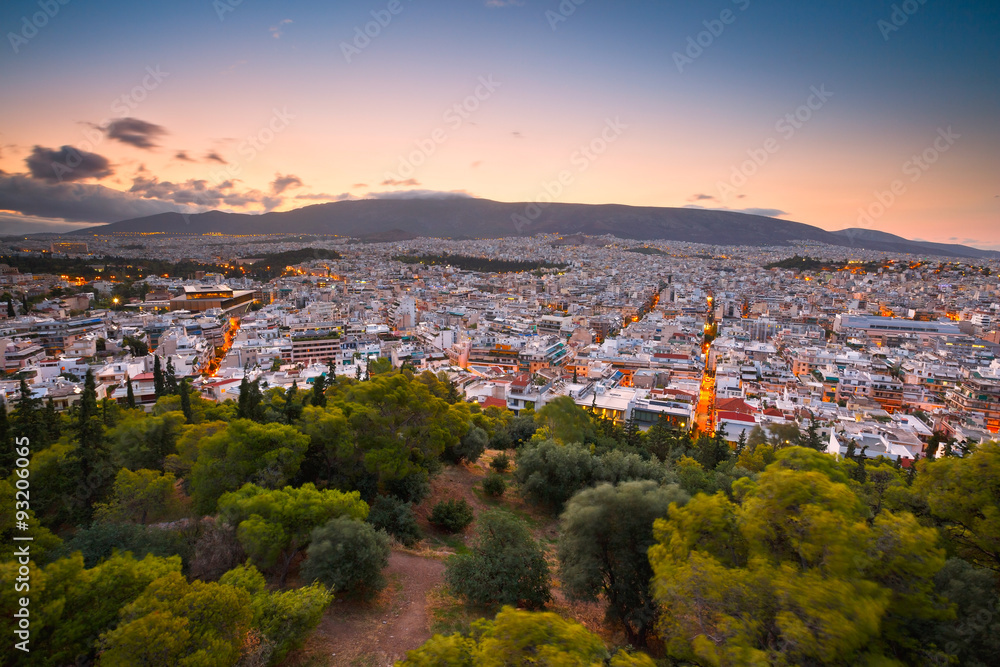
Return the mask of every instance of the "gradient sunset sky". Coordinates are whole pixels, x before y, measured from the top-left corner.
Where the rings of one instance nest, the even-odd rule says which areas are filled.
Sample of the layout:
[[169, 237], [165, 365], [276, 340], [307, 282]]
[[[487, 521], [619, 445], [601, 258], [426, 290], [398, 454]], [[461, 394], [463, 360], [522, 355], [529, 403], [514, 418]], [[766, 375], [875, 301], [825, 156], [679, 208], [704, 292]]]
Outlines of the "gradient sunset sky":
[[835, 229], [863, 226], [921, 239], [1000, 249], [1000, 4], [995, 0], [819, 1], [743, 0], [632, 2], [553, 0], [356, 0], [267, 2], [260, 0], [87, 1], [7, 0], [0, 8], [0, 233], [62, 230], [171, 210], [284, 210], [338, 199], [450, 193], [508, 201], [534, 201], [564, 172], [569, 172], [556, 201], [739, 209]]

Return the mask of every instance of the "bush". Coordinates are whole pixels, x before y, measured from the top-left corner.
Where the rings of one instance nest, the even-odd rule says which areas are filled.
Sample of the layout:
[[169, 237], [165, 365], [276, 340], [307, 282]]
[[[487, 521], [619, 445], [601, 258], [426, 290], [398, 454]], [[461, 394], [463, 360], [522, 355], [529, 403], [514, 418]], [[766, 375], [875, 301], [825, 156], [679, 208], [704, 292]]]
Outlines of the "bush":
[[419, 503], [430, 495], [431, 490], [428, 472], [424, 470], [419, 470], [404, 477], [387, 482], [386, 486], [387, 492], [405, 502], [414, 503]]
[[319, 581], [337, 593], [344, 592], [351, 596], [366, 598], [372, 597], [387, 584], [381, 570], [388, 564], [390, 549], [388, 536], [382, 531], [378, 531], [370, 524], [346, 517], [338, 517], [313, 530], [305, 561], [301, 571], [303, 580], [307, 582]]
[[433, 524], [449, 532], [458, 532], [463, 530], [474, 520], [474, 513], [472, 508], [465, 499], [450, 499], [437, 503], [433, 508], [429, 520]]
[[501, 452], [491, 461], [490, 465], [491, 469], [499, 473], [506, 473], [510, 468], [511, 461], [506, 452]]
[[369, 513], [368, 520], [375, 528], [383, 530], [406, 546], [412, 546], [421, 539], [421, 534], [410, 504], [392, 496], [379, 496], [372, 505]]
[[454, 556], [448, 560], [445, 574], [446, 582], [455, 593], [473, 604], [494, 606], [499, 605], [514, 605], [535, 608], [541, 607], [551, 598], [549, 569], [542, 549], [532, 537], [526, 525], [512, 514], [501, 510], [491, 510], [481, 514], [470, 553]]
[[489, 441], [489, 437], [486, 431], [477, 426], [472, 426], [455, 447], [447, 449], [444, 456], [455, 463], [465, 460], [471, 463], [476, 462], [485, 450]]
[[575, 493], [581, 489], [591, 485], [594, 472], [594, 458], [587, 448], [579, 444], [561, 445], [551, 440], [538, 443], [529, 443], [519, 452], [514, 477], [520, 485], [526, 497], [536, 504], [548, 505], [557, 512], [561, 510], [564, 503]]
[[507, 486], [506, 482], [502, 476], [495, 472], [490, 472], [485, 478], [482, 484], [483, 489], [486, 494], [493, 497], [500, 497], [505, 493]]

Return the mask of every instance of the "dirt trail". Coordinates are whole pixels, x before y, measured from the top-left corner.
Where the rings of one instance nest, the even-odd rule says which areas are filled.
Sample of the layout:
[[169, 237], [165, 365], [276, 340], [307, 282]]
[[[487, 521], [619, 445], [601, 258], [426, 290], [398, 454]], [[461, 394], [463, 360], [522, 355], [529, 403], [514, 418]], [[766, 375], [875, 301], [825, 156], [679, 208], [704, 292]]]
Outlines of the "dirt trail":
[[286, 666], [322, 666], [379, 667], [389, 665], [405, 656], [405, 652], [420, 647], [430, 636], [426, 597], [428, 592], [443, 581], [444, 564], [441, 560], [393, 551], [384, 573], [390, 584], [377, 601], [370, 603], [343, 601], [332, 604], [302, 650], [296, 652], [286, 662]]

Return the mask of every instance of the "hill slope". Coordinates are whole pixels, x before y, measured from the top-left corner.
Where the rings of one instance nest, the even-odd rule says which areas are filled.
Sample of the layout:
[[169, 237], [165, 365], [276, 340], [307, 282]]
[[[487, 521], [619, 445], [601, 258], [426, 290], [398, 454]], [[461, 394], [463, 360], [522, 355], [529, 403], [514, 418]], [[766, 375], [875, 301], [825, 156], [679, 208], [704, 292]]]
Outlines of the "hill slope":
[[[796, 240], [810, 240], [849, 247], [963, 257], [1000, 257], [1000, 253], [940, 244], [926, 244], [867, 230], [848, 230], [832, 233], [810, 225], [768, 217], [715, 210], [614, 205], [554, 204], [536, 208], [526, 203], [509, 203], [480, 199], [455, 197], [434, 199], [359, 200], [320, 204], [289, 211], [252, 215], [214, 211], [193, 215], [166, 213], [118, 222], [77, 232], [84, 234], [110, 234], [118, 232], [135, 232], [252, 234], [256, 233], [333, 234], [375, 240], [390, 240], [419, 236], [443, 238], [496, 238], [506, 236], [528, 236], [540, 233], [602, 235], [639, 240], [658, 239], [724, 245], [783, 245]], [[530, 220], [529, 211], [536, 215]]]

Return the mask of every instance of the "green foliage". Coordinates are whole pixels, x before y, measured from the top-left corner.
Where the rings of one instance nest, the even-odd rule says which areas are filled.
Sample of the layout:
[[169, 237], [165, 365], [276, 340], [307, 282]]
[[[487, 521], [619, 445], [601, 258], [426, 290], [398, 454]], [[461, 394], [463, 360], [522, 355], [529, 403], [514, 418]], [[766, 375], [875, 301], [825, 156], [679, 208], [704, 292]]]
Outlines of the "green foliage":
[[[887, 655], [920, 665], [943, 656], [939, 650], [914, 638], [910, 629], [917, 621], [948, 619], [950, 611], [934, 593], [934, 578], [944, 563], [943, 551], [936, 546], [937, 532], [919, 525], [912, 515], [884, 510], [874, 517], [849, 485], [817, 470], [797, 470], [778, 462], [768, 467], [755, 482], [745, 478], [733, 485], [738, 504], [721, 495], [694, 497], [685, 507], [671, 506], [668, 519], [658, 519], [653, 527], [657, 543], [648, 551], [654, 574], [653, 588], [661, 610], [660, 628], [671, 655], [678, 659], [711, 664], [785, 664], [885, 662]], [[801, 464], [821, 455], [809, 449], [793, 457]]]
[[401, 667], [502, 667], [506, 665], [535, 665], [555, 667], [595, 667], [608, 664], [612, 667], [653, 667], [655, 663], [646, 655], [620, 651], [612, 657], [600, 638], [575, 621], [565, 619], [552, 612], [533, 612], [504, 607], [493, 620], [481, 619], [474, 624], [469, 637], [456, 634], [448, 636], [436, 635], [419, 648], [408, 652], [405, 660], [397, 664]]
[[95, 504], [95, 520], [110, 522], [131, 522], [143, 524], [173, 518], [179, 508], [177, 496], [174, 488], [175, 480], [173, 473], [163, 473], [151, 470], [140, 470], [135, 473], [123, 467], [116, 477], [109, 502]]
[[113, 459], [117, 465], [133, 470], [144, 469], [162, 469], [166, 457], [175, 451], [177, 439], [183, 431], [185, 419], [181, 412], [169, 412], [156, 416], [146, 415], [142, 412], [129, 413], [107, 434]]
[[389, 539], [386, 533], [375, 529], [372, 525], [347, 517], [338, 517], [313, 530], [306, 560], [301, 569], [302, 578], [306, 581], [318, 581], [336, 592], [343, 592], [353, 597], [369, 599], [387, 585], [382, 570], [387, 566], [390, 552]]
[[541, 427], [545, 427], [550, 437], [560, 443], [566, 444], [584, 442], [585, 438], [591, 433], [592, 427], [589, 414], [575, 403], [572, 398], [565, 396], [560, 396], [547, 404], [535, 414], [535, 421]]
[[[32, 566], [31, 581], [31, 611], [32, 651], [20, 664], [59, 667], [69, 664], [87, 664], [93, 658], [99, 636], [118, 622], [120, 609], [138, 598], [152, 581], [172, 573], [179, 577], [180, 558], [161, 559], [150, 556], [138, 561], [129, 554], [116, 555], [91, 569], [85, 569], [82, 556], [76, 554], [49, 564], [43, 569]], [[0, 590], [0, 629], [6, 637], [12, 637], [14, 624], [13, 613], [20, 595], [13, 586], [5, 585]], [[0, 581], [14, 582], [18, 565], [14, 560], [0, 564]]]
[[268, 664], [279, 664], [291, 650], [298, 648], [322, 618], [322, 614], [334, 597], [324, 586], [316, 584], [290, 590], [270, 592], [266, 589], [264, 578], [254, 566], [248, 564], [229, 571], [220, 578], [219, 583], [244, 590], [251, 595], [252, 620], [251, 624], [263, 637], [262, 645], [270, 652]]
[[490, 463], [491, 469], [498, 473], [505, 473], [510, 469], [511, 463], [510, 457], [508, 456], [506, 452], [501, 452], [496, 455]]
[[[46, 528], [38, 524], [30, 505], [24, 505], [24, 496], [16, 496], [17, 490], [13, 482], [21, 477], [15, 473], [9, 480], [0, 479], [0, 562], [12, 559], [14, 553], [21, 545], [12, 538], [25, 534], [16, 528], [18, 521], [26, 521], [31, 527], [31, 535], [33, 540], [30, 546], [32, 557], [37, 560], [60, 545], [61, 540]], [[19, 470], [31, 470], [29, 469], [19, 468]]]
[[919, 465], [919, 471], [913, 489], [927, 504], [931, 514], [938, 522], [958, 555], [976, 565], [1000, 572], [1000, 443], [990, 442], [982, 445], [966, 457], [947, 456], [934, 460], [923, 460]]
[[95, 522], [88, 527], [79, 529], [56, 552], [64, 557], [70, 554], [79, 553], [83, 556], [85, 567], [93, 567], [117, 552], [129, 552], [139, 559], [148, 555], [164, 558], [179, 555], [185, 563], [191, 555], [187, 537], [183, 532], [152, 526], [130, 523]]
[[507, 488], [507, 484], [502, 475], [494, 471], [487, 474], [482, 483], [483, 491], [489, 496], [497, 498], [503, 496]]
[[299, 469], [310, 439], [294, 427], [280, 424], [259, 424], [246, 420], [234, 420], [225, 428], [199, 442], [199, 452], [191, 473], [191, 492], [198, 512], [209, 513], [214, 510], [217, 500], [223, 493], [234, 491], [249, 482], [268, 488], [280, 488], [289, 482]]
[[449, 587], [458, 595], [473, 604], [484, 606], [501, 605], [516, 605], [531, 608], [541, 608], [550, 598], [550, 575], [543, 549], [533, 538], [527, 526], [515, 516], [502, 510], [490, 510], [480, 514], [469, 553], [453, 556], [447, 561], [445, 577]]
[[609, 618], [623, 625], [631, 643], [643, 644], [656, 619], [656, 606], [649, 583], [653, 574], [646, 552], [654, 542], [653, 525], [655, 519], [666, 516], [671, 505], [682, 506], [688, 501], [688, 495], [676, 485], [661, 487], [651, 481], [635, 481], [613, 486], [606, 483], [573, 495], [561, 517], [559, 544], [560, 575], [564, 588], [576, 599], [597, 600], [601, 594], [607, 602], [607, 614]]
[[378, 496], [372, 504], [367, 520], [377, 529], [384, 531], [406, 546], [412, 546], [421, 539], [421, 533], [412, 509], [411, 503], [403, 501], [393, 496]]
[[180, 665], [194, 667], [235, 664], [239, 658], [243, 638], [249, 629], [252, 616], [249, 595], [245, 590], [217, 583], [187, 582], [180, 573], [175, 572], [154, 580], [137, 599], [123, 609], [121, 623], [114, 629], [102, 635], [101, 665], [117, 666], [148, 665]]
[[459, 532], [465, 529], [474, 519], [474, 510], [465, 499], [457, 499], [453, 498], [436, 503], [432, 509], [429, 519], [431, 523], [448, 532]]
[[278, 567], [279, 578], [282, 584], [294, 557], [309, 545], [310, 532], [335, 517], [347, 517], [363, 521], [367, 517], [369, 508], [357, 492], [346, 493], [335, 490], [318, 490], [311, 483], [299, 488], [287, 487], [281, 490], [267, 490], [248, 483], [238, 491], [226, 494], [219, 499], [219, 517], [229, 525], [236, 526], [239, 541], [253, 561], [262, 568]]
[[464, 460], [472, 463], [476, 462], [485, 450], [489, 441], [489, 437], [485, 430], [477, 426], [472, 426], [460, 440], [458, 445], [447, 449], [444, 453], [444, 457], [453, 462], [457, 463]]

